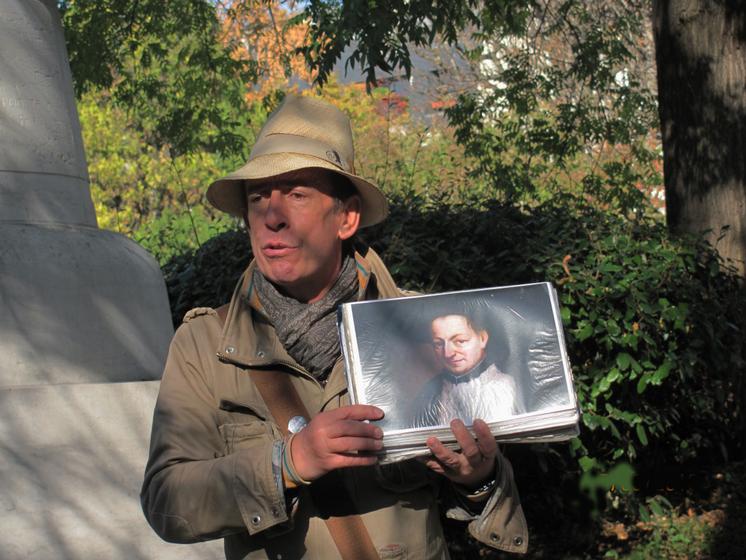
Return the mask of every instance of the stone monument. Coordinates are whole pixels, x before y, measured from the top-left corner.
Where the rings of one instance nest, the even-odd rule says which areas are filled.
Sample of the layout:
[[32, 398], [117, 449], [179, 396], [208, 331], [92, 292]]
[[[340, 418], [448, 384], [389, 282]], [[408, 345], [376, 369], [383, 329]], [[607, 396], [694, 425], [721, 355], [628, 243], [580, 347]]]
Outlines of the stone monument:
[[0, 357], [0, 527], [0, 557], [4, 559], [220, 558], [217, 546], [185, 547], [163, 543], [150, 531], [139, 508], [138, 494], [146, 457], [152, 411], [172, 329], [164, 282], [156, 261], [132, 240], [97, 227], [63, 35], [55, 0], [0, 0]]

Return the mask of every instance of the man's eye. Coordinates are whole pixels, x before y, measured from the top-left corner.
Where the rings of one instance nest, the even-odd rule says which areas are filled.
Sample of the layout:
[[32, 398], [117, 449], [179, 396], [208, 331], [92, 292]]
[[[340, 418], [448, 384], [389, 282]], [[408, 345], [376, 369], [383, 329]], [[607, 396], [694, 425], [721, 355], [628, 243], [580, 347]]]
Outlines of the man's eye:
[[290, 198], [296, 200], [301, 200], [305, 198], [307, 198], [306, 197], [305, 193], [298, 191], [292, 191], [288, 194]]
[[254, 204], [259, 202], [263, 199], [269, 197], [269, 193], [265, 191], [255, 191], [248, 194], [247, 199], [250, 204]]
[[453, 342], [457, 345], [460, 346], [462, 346], [468, 342], [468, 340], [464, 339], [457, 339]]

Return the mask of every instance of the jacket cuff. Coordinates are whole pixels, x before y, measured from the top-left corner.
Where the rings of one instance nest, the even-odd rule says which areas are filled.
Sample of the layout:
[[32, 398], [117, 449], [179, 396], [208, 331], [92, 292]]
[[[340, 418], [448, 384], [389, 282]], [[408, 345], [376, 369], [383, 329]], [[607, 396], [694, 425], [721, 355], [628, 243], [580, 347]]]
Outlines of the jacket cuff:
[[234, 454], [233, 491], [244, 523], [248, 532], [252, 535], [288, 521], [289, 519], [281, 472], [278, 480], [274, 466], [276, 441], [261, 457], [257, 457], [257, 449], [245, 449]]
[[526, 521], [513, 477], [513, 472], [510, 463], [498, 452], [496, 459], [496, 483], [493, 491], [480, 514], [470, 522], [468, 528], [471, 535], [480, 542], [491, 547], [511, 552], [526, 553], [528, 546], [528, 533]]

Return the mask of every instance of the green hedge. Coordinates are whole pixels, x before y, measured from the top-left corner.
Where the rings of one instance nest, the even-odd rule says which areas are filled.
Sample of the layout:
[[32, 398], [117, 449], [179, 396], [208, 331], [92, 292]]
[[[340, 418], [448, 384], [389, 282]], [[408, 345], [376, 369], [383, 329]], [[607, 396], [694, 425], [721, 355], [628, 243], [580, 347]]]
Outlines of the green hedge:
[[[522, 208], [494, 203], [411, 196], [394, 200], [388, 221], [361, 234], [381, 255], [402, 287], [431, 292], [550, 280], [558, 289], [568, 348], [583, 414], [581, 437], [562, 449], [562, 468], [576, 472], [605, 472], [617, 463], [629, 462], [640, 474], [663, 464], [678, 464], [697, 457], [720, 457], [743, 452], [744, 348], [746, 307], [737, 276], [723, 269], [717, 253], [698, 238], [672, 241], [660, 220], [649, 218], [632, 221], [593, 208], [576, 199], [557, 199], [537, 207]], [[236, 279], [251, 257], [245, 232], [230, 232], [213, 238], [195, 254], [177, 257], [164, 266], [176, 324], [192, 306], [216, 306], [228, 301]], [[538, 459], [545, 471], [556, 451]]]

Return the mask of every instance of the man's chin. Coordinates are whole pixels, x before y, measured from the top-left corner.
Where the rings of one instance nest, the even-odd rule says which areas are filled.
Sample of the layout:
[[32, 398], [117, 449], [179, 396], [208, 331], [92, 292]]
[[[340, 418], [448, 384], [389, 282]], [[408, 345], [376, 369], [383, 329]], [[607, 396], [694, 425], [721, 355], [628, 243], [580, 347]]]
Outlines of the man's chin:
[[296, 268], [290, 263], [281, 259], [274, 259], [260, 264], [259, 268], [265, 278], [271, 282], [276, 286], [282, 288], [292, 288], [299, 280]]
[[280, 292], [285, 295], [290, 295], [295, 292], [295, 288], [298, 283], [292, 279], [287, 277], [280, 276], [278, 277], [269, 277], [268, 279], [278, 290]]
[[294, 291], [294, 287], [297, 285], [298, 281], [297, 277], [289, 271], [279, 270], [270, 269], [266, 271], [260, 269], [264, 277], [275, 286], [278, 291], [284, 295], [288, 296]]

